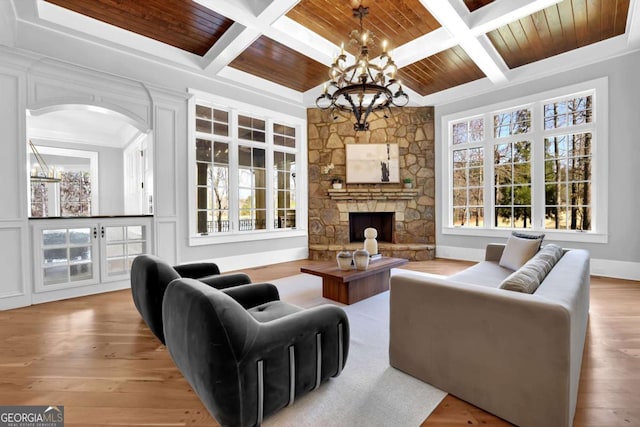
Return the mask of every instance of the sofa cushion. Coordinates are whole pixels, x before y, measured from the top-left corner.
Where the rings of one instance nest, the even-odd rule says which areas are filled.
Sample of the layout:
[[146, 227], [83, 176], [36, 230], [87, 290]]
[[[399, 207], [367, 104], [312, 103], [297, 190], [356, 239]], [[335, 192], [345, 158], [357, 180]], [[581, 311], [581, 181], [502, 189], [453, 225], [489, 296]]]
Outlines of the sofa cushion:
[[248, 311], [257, 321], [262, 323], [267, 322], [301, 311], [302, 309], [294, 305], [283, 302], [278, 300], [265, 303], [249, 309]]
[[509, 269], [499, 266], [497, 262], [491, 262], [485, 261], [474, 265], [446, 278], [455, 282], [488, 287], [498, 288], [504, 279], [506, 279], [513, 271]]
[[513, 270], [517, 270], [536, 254], [540, 247], [541, 239], [523, 238], [512, 235], [508, 240], [499, 262], [500, 266]]
[[501, 283], [500, 288], [520, 292], [531, 294], [535, 292], [538, 287], [552, 268], [563, 255], [563, 250], [558, 245], [550, 244], [545, 246], [520, 268], [509, 276]]

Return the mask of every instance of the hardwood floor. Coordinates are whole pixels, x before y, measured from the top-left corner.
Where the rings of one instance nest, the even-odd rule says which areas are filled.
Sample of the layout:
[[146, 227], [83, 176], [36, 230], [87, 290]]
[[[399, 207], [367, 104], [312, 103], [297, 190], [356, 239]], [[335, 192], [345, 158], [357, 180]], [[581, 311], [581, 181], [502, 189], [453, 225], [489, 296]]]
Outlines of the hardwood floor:
[[[64, 405], [66, 427], [129, 426], [213, 426], [217, 425], [174, 365], [165, 349], [146, 327], [133, 305], [130, 294], [127, 290], [33, 306], [0, 313], [0, 405]], [[574, 426], [640, 426], [640, 282], [592, 277], [591, 308]], [[448, 396], [422, 425], [427, 427], [469, 425], [505, 426], [510, 424], [452, 396]], [[300, 266], [314, 263], [304, 260], [245, 270], [255, 282], [266, 281], [299, 273]], [[448, 275], [467, 267], [472, 263], [447, 260], [408, 263], [402, 268]]]

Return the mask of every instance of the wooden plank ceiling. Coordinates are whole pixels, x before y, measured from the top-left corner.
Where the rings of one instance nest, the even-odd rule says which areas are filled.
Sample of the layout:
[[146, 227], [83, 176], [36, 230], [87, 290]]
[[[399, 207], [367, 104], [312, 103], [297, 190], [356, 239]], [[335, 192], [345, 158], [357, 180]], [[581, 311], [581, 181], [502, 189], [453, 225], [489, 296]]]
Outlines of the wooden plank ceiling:
[[[439, 23], [422, 5], [419, 0], [387, 0], [367, 1], [363, 0], [361, 4], [366, 7], [370, 6], [369, 13], [364, 20], [364, 28], [373, 32], [376, 38], [380, 41], [387, 39], [390, 49], [400, 46], [440, 27]], [[287, 13], [288, 17], [330, 41], [339, 46], [344, 42], [345, 49], [354, 55], [358, 52], [357, 47], [353, 47], [348, 44], [351, 31], [359, 28], [359, 19], [353, 16], [353, 9], [345, 1], [327, 0], [301, 0], [296, 6]], [[372, 58], [380, 55], [379, 44], [369, 51]], [[357, 9], [358, 2], [354, 2]]]
[[329, 76], [327, 67], [303, 55], [292, 49], [265, 36], [262, 36], [228, 65], [234, 68], [271, 81], [298, 91], [303, 92], [322, 83], [327, 80]]
[[[623, 34], [625, 30], [630, 0], [566, 0], [489, 32], [487, 36], [507, 65], [511, 69]], [[150, 38], [202, 57], [215, 45], [232, 25], [234, 21], [191, 0], [141, 0], [133, 1], [111, 0], [45, 0], [48, 2]], [[369, 14], [364, 21], [364, 28], [373, 32], [378, 40], [387, 39], [392, 50], [441, 28], [440, 24], [418, 0], [301, 0], [286, 12], [287, 18], [303, 26], [337, 46], [344, 41], [346, 50], [350, 32], [359, 27], [358, 19], [353, 16], [351, 7], [370, 6]], [[227, 65], [302, 93], [328, 80], [328, 67], [305, 55], [305, 50], [298, 46], [294, 49], [264, 35], [259, 35], [248, 47], [234, 56]], [[421, 95], [431, 94], [486, 77], [470, 55], [457, 45], [406, 64], [399, 70], [398, 75], [406, 86]], [[494, 0], [463, 0], [470, 14], [494, 2]], [[379, 52], [376, 48], [371, 50], [371, 57], [378, 56]]]
[[497, 50], [511, 69], [623, 34], [625, 30], [629, 5], [629, 0], [566, 0], [536, 13], [490, 32], [487, 35]]
[[132, 1], [110, 0], [45, 0], [48, 2], [118, 27], [153, 39], [203, 57], [233, 23], [233, 21], [191, 0], [140, 0]]

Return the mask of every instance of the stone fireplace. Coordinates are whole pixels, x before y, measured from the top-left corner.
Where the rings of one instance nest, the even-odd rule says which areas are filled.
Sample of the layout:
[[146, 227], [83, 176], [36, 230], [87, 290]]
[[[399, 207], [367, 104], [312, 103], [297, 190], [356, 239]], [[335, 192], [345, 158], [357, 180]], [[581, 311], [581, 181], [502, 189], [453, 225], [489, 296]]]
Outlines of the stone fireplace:
[[[363, 246], [365, 222], [377, 229], [379, 250], [383, 255], [418, 260], [433, 259], [435, 251], [435, 191], [433, 107], [406, 107], [401, 109], [394, 109], [389, 118], [372, 114], [369, 131], [354, 133], [352, 121], [342, 118], [333, 121], [320, 109], [308, 109], [309, 210], [309, 257], [316, 260], [333, 260], [339, 250], [354, 250]], [[346, 178], [346, 162], [345, 145], [351, 144], [388, 143], [398, 143], [399, 153], [400, 179], [411, 177], [415, 188], [405, 190], [402, 183], [370, 184], [359, 184], [345, 183], [342, 189], [332, 189], [331, 182], [334, 177]], [[361, 214], [369, 215], [369, 220], [363, 220]], [[351, 229], [355, 217], [356, 230]]]

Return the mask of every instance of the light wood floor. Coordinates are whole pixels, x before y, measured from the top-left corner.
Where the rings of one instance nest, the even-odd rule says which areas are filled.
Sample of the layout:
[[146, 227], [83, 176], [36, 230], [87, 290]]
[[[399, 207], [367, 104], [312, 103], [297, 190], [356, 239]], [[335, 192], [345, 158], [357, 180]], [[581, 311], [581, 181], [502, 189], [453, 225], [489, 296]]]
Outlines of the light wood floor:
[[[132, 304], [130, 290], [109, 293], [0, 312], [0, 405], [64, 405], [66, 427], [129, 426], [213, 426], [217, 425], [174, 365], [165, 349], [146, 327]], [[590, 317], [574, 426], [640, 426], [640, 282], [592, 277]], [[447, 397], [422, 425], [427, 427], [472, 425], [505, 426], [510, 424], [451, 396]], [[297, 261], [265, 267], [245, 270], [256, 283], [297, 274], [301, 265], [310, 265], [312, 261]], [[447, 275], [467, 267], [470, 263], [445, 260], [409, 263], [404, 268]]]

